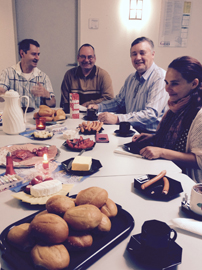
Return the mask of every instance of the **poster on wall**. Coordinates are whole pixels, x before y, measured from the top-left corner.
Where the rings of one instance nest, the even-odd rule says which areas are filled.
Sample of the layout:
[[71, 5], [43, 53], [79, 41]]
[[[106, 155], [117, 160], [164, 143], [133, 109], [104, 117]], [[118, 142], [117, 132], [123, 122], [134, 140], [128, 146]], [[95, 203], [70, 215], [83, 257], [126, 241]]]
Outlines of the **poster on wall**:
[[185, 47], [187, 46], [188, 36], [189, 25], [191, 12], [191, 1], [177, 0], [162, 0], [162, 8], [160, 25], [159, 42], [159, 46], [164, 47]]

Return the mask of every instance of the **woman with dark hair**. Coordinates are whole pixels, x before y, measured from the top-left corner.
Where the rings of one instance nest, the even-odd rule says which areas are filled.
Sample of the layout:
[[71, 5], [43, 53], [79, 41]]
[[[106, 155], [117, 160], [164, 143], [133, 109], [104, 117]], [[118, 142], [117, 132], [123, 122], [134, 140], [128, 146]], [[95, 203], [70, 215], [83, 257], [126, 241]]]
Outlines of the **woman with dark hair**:
[[169, 110], [164, 115], [158, 127], [155, 135], [143, 133], [133, 136], [132, 141], [140, 143], [144, 142], [154, 146], [146, 146], [140, 150], [140, 154], [147, 159], [153, 159], [162, 158], [174, 161], [177, 165], [181, 167], [183, 172], [189, 175], [195, 182], [202, 182], [202, 103], [202, 66], [200, 62], [193, 58], [188, 56], [183, 56], [172, 61], [168, 67], [165, 79], [166, 86], [165, 87], [170, 97], [168, 102]]

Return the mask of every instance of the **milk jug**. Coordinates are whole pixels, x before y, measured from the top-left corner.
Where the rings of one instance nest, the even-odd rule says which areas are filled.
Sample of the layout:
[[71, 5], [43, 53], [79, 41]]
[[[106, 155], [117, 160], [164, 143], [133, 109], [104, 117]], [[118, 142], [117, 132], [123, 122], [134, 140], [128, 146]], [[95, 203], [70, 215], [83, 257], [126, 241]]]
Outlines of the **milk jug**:
[[[5, 101], [2, 120], [3, 127], [3, 131], [8, 134], [18, 134], [24, 131], [25, 131], [26, 127], [25, 125], [26, 121], [26, 114], [29, 104], [29, 97], [25, 96], [20, 97], [18, 93], [19, 92], [17, 92], [13, 90], [8, 90], [10, 91], [6, 91], [4, 95], [2, 95]], [[27, 104], [26, 109], [24, 114], [23, 116], [23, 111], [21, 107], [21, 101], [22, 97], [27, 99]]]

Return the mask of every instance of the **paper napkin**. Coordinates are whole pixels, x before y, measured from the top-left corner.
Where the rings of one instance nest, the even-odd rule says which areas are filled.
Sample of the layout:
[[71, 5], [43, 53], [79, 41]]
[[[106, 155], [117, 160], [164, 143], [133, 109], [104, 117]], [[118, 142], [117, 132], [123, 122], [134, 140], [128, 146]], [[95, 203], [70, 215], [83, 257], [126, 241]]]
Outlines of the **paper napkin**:
[[172, 220], [171, 219], [172, 224], [177, 227], [184, 230], [189, 231], [191, 232], [199, 235], [202, 236], [202, 221], [194, 220], [195, 219], [181, 218], [176, 218]]

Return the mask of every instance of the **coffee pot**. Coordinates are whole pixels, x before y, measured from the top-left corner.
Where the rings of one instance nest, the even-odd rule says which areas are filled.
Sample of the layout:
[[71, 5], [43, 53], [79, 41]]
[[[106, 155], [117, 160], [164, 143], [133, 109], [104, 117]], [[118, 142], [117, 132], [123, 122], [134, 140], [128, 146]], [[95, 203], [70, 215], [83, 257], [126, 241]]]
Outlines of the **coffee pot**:
[[[2, 95], [5, 101], [2, 120], [3, 126], [3, 131], [8, 134], [18, 134], [21, 132], [25, 131], [26, 127], [25, 125], [26, 121], [26, 114], [29, 104], [29, 97], [25, 96], [20, 97], [18, 93], [19, 92], [17, 92], [13, 90], [8, 90], [10, 91], [6, 91], [4, 95]], [[23, 111], [21, 107], [21, 99], [23, 98], [27, 99], [27, 104], [24, 115], [23, 116]]]

